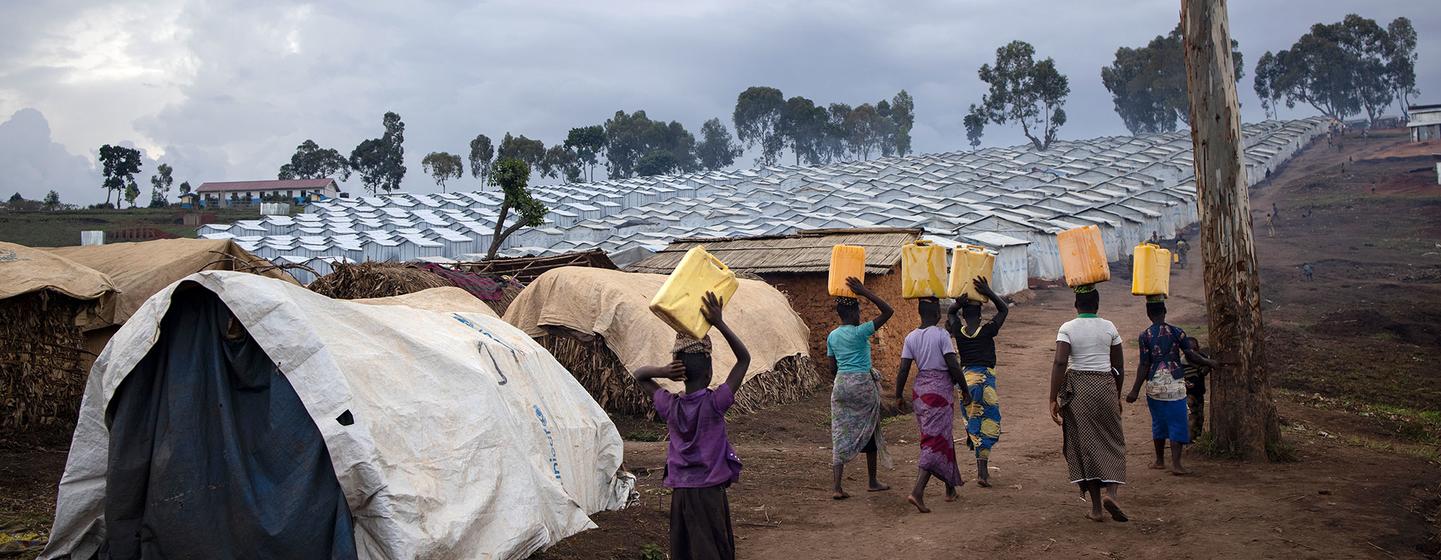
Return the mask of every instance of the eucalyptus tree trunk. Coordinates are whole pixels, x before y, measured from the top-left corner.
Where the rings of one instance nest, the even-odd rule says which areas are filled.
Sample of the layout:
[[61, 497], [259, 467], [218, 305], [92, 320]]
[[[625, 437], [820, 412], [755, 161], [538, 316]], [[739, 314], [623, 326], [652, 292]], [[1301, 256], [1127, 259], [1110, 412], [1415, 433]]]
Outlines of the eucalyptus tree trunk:
[[1248, 458], [1265, 459], [1281, 438], [1265, 362], [1259, 274], [1254, 250], [1240, 120], [1225, 0], [1182, 0], [1182, 17], [1200, 223], [1200, 232], [1210, 344], [1214, 356], [1225, 356], [1224, 363], [1211, 375], [1211, 431], [1218, 449]]

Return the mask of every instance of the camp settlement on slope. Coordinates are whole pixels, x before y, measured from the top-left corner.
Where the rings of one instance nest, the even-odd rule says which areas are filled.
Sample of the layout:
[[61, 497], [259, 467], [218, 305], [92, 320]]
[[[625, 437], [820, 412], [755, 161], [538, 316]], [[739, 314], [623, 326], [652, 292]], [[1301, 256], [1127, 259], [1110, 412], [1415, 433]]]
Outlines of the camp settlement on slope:
[[355, 524], [355, 544], [361, 558], [522, 558], [569, 535], [594, 527], [587, 514], [624, 506], [635, 479], [620, 471], [624, 444], [610, 419], [566, 370], [525, 334], [486, 313], [443, 312], [333, 300], [288, 283], [245, 273], [212, 271], [195, 274], [162, 290], [140, 307], [111, 340], [93, 368], [59, 493], [55, 524], [43, 558], [90, 557], [104, 540], [109, 431], [105, 415], [123, 382], [164, 336], [159, 327], [167, 312], [186, 313], [170, 304], [181, 286], [213, 291], [286, 378], [318, 429]]

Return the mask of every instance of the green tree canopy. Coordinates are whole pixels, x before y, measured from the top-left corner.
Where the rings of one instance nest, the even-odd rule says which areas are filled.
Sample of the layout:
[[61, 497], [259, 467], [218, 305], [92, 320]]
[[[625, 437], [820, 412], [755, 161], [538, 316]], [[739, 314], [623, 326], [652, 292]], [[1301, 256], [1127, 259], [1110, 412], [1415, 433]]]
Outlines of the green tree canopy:
[[310, 138], [297, 147], [289, 163], [282, 165], [277, 174], [277, 179], [311, 179], [330, 178], [338, 175], [341, 181], [348, 180], [351, 173], [350, 161], [337, 150], [322, 148]]
[[162, 208], [168, 205], [168, 197], [170, 188], [173, 183], [173, 170], [171, 166], [167, 164], [162, 163], [157, 166], [157, 173], [151, 177], [150, 181], [152, 186], [152, 195], [149, 207], [154, 208]]
[[971, 104], [967, 113], [963, 119], [963, 125], [965, 129], [968, 143], [973, 150], [980, 146], [983, 133], [986, 122], [986, 117], [977, 105]]
[[446, 192], [445, 181], [462, 178], [465, 171], [464, 162], [460, 156], [445, 152], [431, 152], [422, 159], [423, 170], [433, 178], [438, 186], [442, 187], [442, 192]]
[[490, 138], [483, 134], [479, 134], [470, 142], [469, 161], [472, 177], [480, 179], [482, 188], [489, 184], [489, 176], [491, 169], [491, 164], [495, 156], [495, 151]]
[[1012, 122], [1019, 124], [1023, 133], [1037, 150], [1045, 150], [1055, 141], [1057, 130], [1067, 122], [1063, 105], [1070, 92], [1068, 79], [1057, 71], [1052, 58], [1036, 61], [1034, 47], [1023, 41], [1013, 41], [997, 49], [995, 64], [984, 64], [978, 71], [979, 78], [990, 87], [979, 105], [988, 122], [1002, 125]]
[[58, 192], [50, 189], [44, 198], [43, 203], [46, 210], [53, 210], [59, 208], [61, 204], [60, 198]]
[[539, 167], [545, 155], [545, 147], [543, 141], [536, 139], [530, 139], [523, 135], [516, 137], [507, 132], [500, 144], [497, 156], [497, 160], [514, 159], [524, 162], [530, 168]]
[[816, 165], [824, 162], [824, 138], [829, 117], [827, 110], [818, 106], [811, 100], [798, 95], [787, 100], [783, 107], [778, 126], [778, 132], [792, 150], [797, 165], [803, 160], [810, 165]]
[[575, 183], [583, 181], [581, 159], [575, 151], [557, 143], [547, 149], [538, 169], [541, 176], [551, 178], [562, 177], [566, 182]]
[[106, 204], [109, 204], [111, 190], [117, 194], [117, 206], [120, 198], [119, 194], [124, 192], [129, 188], [135, 188], [138, 196], [138, 189], [135, 185], [134, 175], [140, 173], [142, 165], [141, 155], [138, 150], [122, 146], [105, 144], [99, 149], [99, 159], [102, 165], [103, 186], [107, 191]]
[[742, 148], [733, 138], [719, 118], [713, 118], [704, 122], [700, 130], [701, 138], [696, 147], [695, 151], [699, 164], [703, 169], [712, 170], [722, 169], [734, 164], [735, 160], [742, 154]]
[[744, 146], [749, 147], [759, 146], [761, 151], [756, 163], [764, 166], [773, 165], [778, 161], [784, 142], [780, 129], [780, 122], [786, 101], [780, 90], [772, 87], [754, 86], [739, 93], [733, 115], [733, 120], [737, 137]]
[[[503, 193], [503, 200], [498, 213], [491, 245], [487, 253], [487, 259], [495, 258], [503, 241], [523, 227], [536, 227], [542, 225], [549, 210], [531, 195], [528, 189], [528, 183], [531, 171], [529, 165], [517, 159], [503, 158], [496, 161], [491, 172], [491, 176], [495, 183], [499, 185]], [[503, 226], [512, 211], [517, 214], [516, 220], [509, 226]]]
[[594, 170], [606, 148], [606, 137], [604, 125], [592, 125], [570, 129], [564, 143], [565, 148], [574, 152], [580, 163], [586, 167], [588, 181], [594, 181]]
[[384, 132], [380, 138], [363, 140], [352, 152], [349, 161], [351, 169], [360, 174], [364, 188], [372, 194], [380, 190], [388, 192], [399, 189], [405, 173], [403, 144], [405, 126], [399, 115], [393, 112], [386, 112], [383, 117]]
[[1373, 123], [1394, 100], [1414, 94], [1415, 33], [1408, 19], [1399, 18], [1384, 29], [1372, 19], [1350, 14], [1338, 23], [1316, 24], [1290, 47], [1258, 62], [1257, 78], [1261, 83], [1255, 87], [1268, 103], [1275, 104], [1283, 100], [1288, 108], [1303, 102], [1333, 118], [1342, 119], [1364, 112]]
[[[605, 133], [608, 176], [612, 178], [627, 178], [637, 175], [650, 175], [693, 171], [699, 168], [695, 153], [696, 143], [695, 137], [678, 122], [652, 121], [642, 109], [631, 113], [619, 111], [602, 125]], [[640, 167], [640, 161], [650, 155], [644, 168]]]
[[891, 119], [894, 123], [896, 128], [894, 136], [894, 151], [896, 155], [904, 157], [912, 153], [912, 142], [910, 134], [914, 124], [914, 100], [907, 91], [903, 89], [891, 100]]
[[[1182, 29], [1180, 24], [1165, 36], [1157, 36], [1145, 46], [1136, 48], [1122, 47], [1117, 49], [1113, 63], [1101, 69], [1102, 83], [1112, 95], [1116, 111], [1132, 134], [1171, 132], [1177, 130], [1177, 122], [1189, 123], [1189, 105]], [[1231, 41], [1235, 77], [1238, 82], [1243, 76], [1243, 61], [1238, 42]]]

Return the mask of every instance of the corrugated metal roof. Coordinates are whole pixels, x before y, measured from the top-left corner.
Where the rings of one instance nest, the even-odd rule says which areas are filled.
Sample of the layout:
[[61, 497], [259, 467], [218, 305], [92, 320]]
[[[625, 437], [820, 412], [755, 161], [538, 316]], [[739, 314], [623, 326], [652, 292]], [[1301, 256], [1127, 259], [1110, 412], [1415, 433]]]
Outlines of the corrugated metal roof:
[[832, 247], [839, 244], [860, 246], [866, 248], [866, 269], [868, 273], [881, 274], [887, 273], [900, 263], [902, 246], [919, 238], [924, 232], [918, 229], [890, 228], [866, 228], [862, 229], [840, 229], [806, 230], [793, 235], [721, 238], [698, 238], [680, 239], [655, 254], [632, 265], [627, 269], [638, 272], [669, 273], [692, 247], [702, 246], [733, 270], [758, 274], [765, 273], [800, 273], [828, 271]]

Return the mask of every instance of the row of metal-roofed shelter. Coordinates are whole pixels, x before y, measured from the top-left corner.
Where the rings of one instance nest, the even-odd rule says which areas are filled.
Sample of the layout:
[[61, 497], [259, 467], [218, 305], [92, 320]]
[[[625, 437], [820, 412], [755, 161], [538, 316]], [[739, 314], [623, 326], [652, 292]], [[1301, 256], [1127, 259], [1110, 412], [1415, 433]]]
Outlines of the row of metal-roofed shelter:
[[[1026, 146], [855, 161], [821, 166], [771, 167], [533, 187], [533, 195], [550, 209], [544, 226], [519, 230], [501, 246], [504, 256], [543, 255], [601, 249], [621, 264], [639, 259], [678, 238], [762, 236], [811, 229], [884, 227], [923, 228], [928, 234], [953, 238], [989, 232], [1027, 241], [1029, 275], [1052, 280], [1062, 276], [1054, 234], [1072, 227], [1099, 225], [1110, 259], [1119, 260], [1153, 233], [1168, 239], [1197, 219], [1189, 135], [1180, 132], [1060, 142], [1041, 153]], [[266, 259], [322, 265], [329, 261], [477, 260], [490, 246], [501, 194], [494, 191], [429, 194], [395, 193], [315, 203], [304, 214], [202, 226], [200, 237], [235, 239], [241, 246]], [[1267, 122], [1244, 126], [1246, 167], [1251, 185], [1263, 179], [1326, 129], [1322, 118]]]

